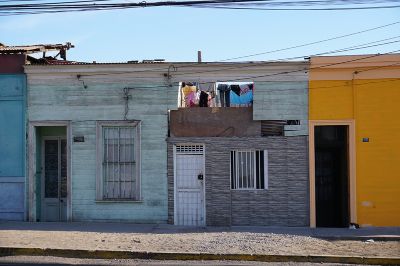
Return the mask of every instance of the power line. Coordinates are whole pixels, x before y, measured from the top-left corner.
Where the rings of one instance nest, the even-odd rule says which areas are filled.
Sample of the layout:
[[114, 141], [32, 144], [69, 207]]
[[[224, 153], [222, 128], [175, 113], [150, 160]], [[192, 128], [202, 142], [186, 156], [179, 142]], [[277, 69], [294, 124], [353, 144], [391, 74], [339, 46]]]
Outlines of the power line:
[[278, 52], [285, 51], [293, 49], [322, 43], [330, 41], [344, 38], [360, 34], [367, 32], [372, 31], [379, 29], [384, 28], [395, 25], [400, 23], [400, 21], [396, 21], [398, 22], [395, 22], [376, 27], [356, 32], [348, 34], [342, 35], [337, 36], [326, 39], [321, 40], [319, 41], [311, 42], [299, 45], [292, 46], [285, 48], [278, 49], [247, 55], [220, 60], [219, 59], [220, 62], [233, 60], [245, 58], [262, 55]]
[[367, 69], [360, 70], [356, 70], [355, 73], [355, 74], [364, 73], [362, 72], [372, 71], [378, 69], [390, 67], [400, 65], [400, 63], [395, 63], [393, 64], [380, 66]]
[[[77, 12], [86, 11], [105, 10], [120, 9], [169, 6], [184, 7], [211, 8], [236, 9], [279, 10], [341, 10], [364, 9], [397, 8], [399, 5], [390, 5], [392, 6], [382, 5], [379, 6], [375, 4], [398, 3], [399, 1], [395, 0], [377, 1], [373, 1], [374, 6], [371, 6], [371, 1], [294, 1], [286, 1], [260, 0], [202, 0], [180, 1], [151, 2], [125, 3], [103, 0], [95, 1], [82, 0], [78, 1], [44, 2], [31, 4], [31, 1], [23, 1], [25, 4], [4, 4], [0, 5], [0, 13], [4, 16], [28, 14], [38, 14], [60, 12]], [[275, 6], [313, 6], [317, 5], [321, 6], [350, 5], [364, 5], [369, 4], [369, 6], [328, 7], [318, 8], [300, 8], [286, 7], [278, 8]], [[246, 6], [255, 6], [253, 5], [274, 6], [269, 8], [251, 7], [243, 7]]]
[[[389, 79], [382, 80], [376, 81], [374, 81], [362, 83], [356, 83], [353, 85], [357, 86], [361, 86], [370, 84], [383, 83], [389, 82], [400, 81], [400, 78], [393, 78]], [[334, 88], [345, 87], [346, 85], [344, 84], [342, 85], [327, 86], [323, 86], [317, 87], [309, 86], [309, 90], [319, 89]]]
[[[391, 23], [360, 31], [343, 35], [337, 36], [322, 40], [288, 47], [274, 50], [267, 51], [259, 53], [242, 56], [237, 57], [233, 57], [225, 59], [218, 60], [210, 62], [211, 63], [215, 63], [228, 61], [261, 55], [266, 54], [289, 50], [312, 45], [330, 41], [334, 40], [348, 37], [360, 34], [367, 32], [376, 30], [392, 26], [400, 23], [400, 21], [396, 21], [396, 22]], [[163, 68], [159, 68], [157, 69], [138, 71], [130, 71], [114, 73], [117, 74], [122, 74], [131, 73], [155, 71], [164, 71], [167, 69]], [[187, 64], [182, 66], [178, 66], [181, 68], [190, 67], [200, 65], [197, 63], [190, 63], [192, 64]], [[297, 57], [293, 59], [297, 59], [300, 57]], [[299, 58], [304, 58], [304, 56], [303, 56]], [[287, 59], [285, 60], [291, 60], [289, 59], [291, 58]], [[100, 74], [95, 74], [98, 75], [102, 75]]]
[[[222, 67], [219, 69], [207, 70], [199, 71], [183, 72], [175, 73], [174, 76], [194, 74], [198, 74], [211, 72], [231, 70], [236, 69], [256, 67], [263, 65], [273, 64], [282, 61], [286, 61], [300, 59], [307, 57], [325, 55], [332, 54], [340, 52], [350, 51], [362, 49], [379, 46], [400, 42], [400, 40], [394, 41], [378, 44], [374, 44], [383, 41], [395, 39], [400, 37], [399, 35], [392, 37], [376, 41], [365, 43], [344, 48], [336, 50], [332, 50], [311, 55], [305, 55], [293, 57], [277, 59], [272, 61], [263, 62], [258, 64], [250, 65], [239, 65], [226, 67]], [[82, 76], [94, 76], [109, 75], [124, 74], [142, 72], [147, 72], [145, 73], [167, 70], [164, 68], [160, 68], [158, 69], [153, 69], [137, 71], [126, 71], [115, 73], [104, 73], [86, 74], [82, 74]], [[198, 64], [191, 64], [187, 65], [180, 66], [177, 68], [185, 68], [191, 66], [202, 66]], [[374, 45], [369, 45], [373, 43]]]
[[[307, 71], [311, 70], [324, 68], [332, 66], [340, 65], [363, 60], [390, 54], [395, 53], [400, 51], [400, 50], [396, 50], [387, 53], [372, 55], [360, 58], [343, 61], [324, 65], [316, 67], [312, 67], [304, 69], [288, 71], [286, 71], [275, 73], [263, 75], [244, 77], [246, 78], [233, 79], [220, 81], [220, 80], [215, 81], [216, 82], [229, 82], [245, 80], [266, 77], [281, 75], [284, 75], [294, 73]], [[213, 81], [209, 81], [209, 82], [213, 82]]]
[[286, 61], [307, 58], [305, 57], [317, 56], [333, 54], [340, 52], [344, 52], [362, 49], [391, 44], [400, 42], [400, 40], [398, 41], [393, 41], [380, 44], [368, 45], [365, 44], [370, 44], [386, 40], [397, 38], [399, 38], [400, 36], [396, 36], [396, 37], [389, 38], [378, 41], [363, 44], [364, 46], [359, 45], [341, 49], [328, 51], [329, 52], [324, 52], [311, 55], [306, 55], [287, 58], [284, 58], [266, 62], [261, 63], [257, 65], [241, 66], [234, 66], [226, 68], [217, 69], [211, 70], [206, 70], [199, 72], [181, 72], [174, 75], [178, 75], [197, 74], [211, 72], [228, 70], [233, 69], [245, 68], [256, 67], [260, 65], [263, 65], [276, 63], [282, 61]]
[[[275, 76], [284, 75], [302, 72], [307, 72], [311, 70], [320, 69], [332, 66], [340, 65], [364, 60], [381, 56], [395, 53], [400, 51], [400, 50], [396, 50], [387, 53], [371, 55], [359, 58], [342, 61], [323, 65], [317, 67], [313, 67], [294, 70], [286, 71], [279, 72], [270, 74], [253, 76], [247, 76], [242, 78], [238, 78], [223, 80], [213, 80], [203, 81], [204, 83], [221, 82], [223, 83], [247, 80], [252, 80], [267, 77]], [[173, 84], [180, 84], [175, 82], [170, 84], [170, 88]], [[262, 80], [258, 80], [258, 82], [263, 82]]]
[[270, 8], [248, 7], [231, 7], [227, 6], [209, 5], [203, 5], [199, 4], [197, 5], [186, 5], [189, 7], [197, 8], [218, 9], [239, 10], [248, 10], [269, 11], [334, 11], [355, 10], [361, 10], [382, 9], [386, 9], [399, 8], [400, 6], [400, 5], [388, 6], [380, 6], [358, 7], [354, 7], [332, 8]]

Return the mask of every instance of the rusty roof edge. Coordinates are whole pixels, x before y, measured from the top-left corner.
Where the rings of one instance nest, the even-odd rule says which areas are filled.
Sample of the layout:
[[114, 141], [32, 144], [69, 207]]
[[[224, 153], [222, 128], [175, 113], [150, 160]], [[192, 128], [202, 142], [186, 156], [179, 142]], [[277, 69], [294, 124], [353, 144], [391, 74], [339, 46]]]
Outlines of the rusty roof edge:
[[42, 44], [26, 45], [12, 46], [8, 46], [2, 43], [0, 43], [0, 54], [7, 54], [22, 53], [26, 53], [26, 54], [42, 52], [49, 51], [68, 50], [75, 47], [72, 43], [68, 42], [64, 43], [66, 44]]

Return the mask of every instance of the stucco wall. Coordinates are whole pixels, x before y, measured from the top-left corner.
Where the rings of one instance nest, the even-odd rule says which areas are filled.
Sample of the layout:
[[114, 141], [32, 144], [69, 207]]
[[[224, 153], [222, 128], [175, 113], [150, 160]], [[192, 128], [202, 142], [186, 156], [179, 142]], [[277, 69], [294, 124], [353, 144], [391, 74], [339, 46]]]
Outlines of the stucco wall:
[[[84, 142], [71, 142], [72, 217], [72, 221], [129, 221], [141, 223], [167, 223], [167, 191], [166, 168], [167, 148], [165, 140], [168, 129], [168, 92], [162, 83], [145, 83], [145, 88], [139, 83], [109, 79], [105, 82], [96, 82], [94, 78], [86, 83], [86, 88], [77, 80], [76, 75], [63, 75], [53, 74], [51, 81], [39, 75], [29, 75], [28, 82], [29, 86], [28, 97], [28, 115], [29, 121], [57, 120], [67, 120], [71, 121], [72, 136], [84, 136]], [[96, 202], [96, 121], [103, 120], [124, 120], [125, 104], [123, 91], [124, 87], [136, 88], [129, 91], [130, 97], [128, 107], [127, 119], [141, 120], [141, 155], [142, 165], [141, 184], [142, 198], [141, 202], [112, 203]]]
[[[310, 71], [310, 120], [331, 120], [350, 119], [355, 121], [356, 137], [355, 135], [356, 155], [356, 204], [357, 222], [362, 226], [400, 226], [400, 176], [397, 165], [400, 161], [400, 124], [398, 120], [400, 109], [398, 102], [400, 98], [400, 67], [395, 63], [400, 61], [400, 55], [385, 55], [372, 57], [367, 55], [355, 57], [331, 57], [313, 58], [311, 67], [326, 64], [330, 64], [358, 59], [358, 61]], [[369, 142], [363, 142], [363, 138], [369, 138]]]
[[[249, 225], [280, 226], [305, 226], [309, 225], [308, 162], [307, 137], [302, 136], [294, 137], [259, 137], [237, 138], [170, 138], [168, 148], [168, 176], [169, 222], [173, 224], [174, 208], [173, 145], [181, 143], [194, 143], [205, 144], [206, 223], [211, 226]], [[269, 187], [265, 190], [244, 191], [230, 190], [230, 151], [235, 149], [255, 149], [268, 150], [269, 171], [268, 178]]]
[[302, 81], [289, 81], [255, 82], [254, 105], [253, 120], [300, 120], [300, 125], [286, 125], [284, 128], [285, 132], [285, 136], [297, 136], [301, 135], [305, 136], [308, 135], [308, 84], [307, 77], [305, 74]]
[[23, 220], [25, 207], [24, 195], [25, 191], [25, 99], [26, 79], [24, 74], [0, 74], [0, 220]]

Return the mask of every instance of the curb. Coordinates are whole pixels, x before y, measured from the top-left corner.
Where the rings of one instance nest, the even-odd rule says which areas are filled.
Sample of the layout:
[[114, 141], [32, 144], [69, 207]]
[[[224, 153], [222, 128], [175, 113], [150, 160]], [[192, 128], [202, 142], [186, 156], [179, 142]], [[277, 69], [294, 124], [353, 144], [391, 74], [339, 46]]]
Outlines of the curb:
[[140, 259], [163, 260], [224, 260], [247, 261], [272, 262], [302, 262], [325, 263], [363, 264], [364, 265], [400, 265], [400, 257], [367, 257], [345, 256], [317, 255], [278, 255], [244, 254], [221, 254], [199, 253], [146, 252], [124, 251], [90, 250], [56, 249], [38, 248], [26, 248], [4, 247], [0, 247], [0, 257], [9, 256], [49, 256], [75, 258], [100, 259]]
[[387, 242], [392, 241], [400, 241], [400, 236], [312, 236], [311, 234], [310, 238], [311, 237], [328, 240], [334, 240], [341, 241], [339, 240], [348, 241], [364, 241], [372, 239], [372, 240], [377, 241]]

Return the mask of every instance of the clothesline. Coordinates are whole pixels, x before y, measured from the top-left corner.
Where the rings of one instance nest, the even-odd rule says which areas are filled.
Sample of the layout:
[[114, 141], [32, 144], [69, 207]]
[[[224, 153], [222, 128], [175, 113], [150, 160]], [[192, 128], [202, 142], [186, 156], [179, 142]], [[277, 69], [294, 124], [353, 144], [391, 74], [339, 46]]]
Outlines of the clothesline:
[[180, 107], [231, 107], [252, 106], [253, 102], [254, 83], [237, 82], [227, 83], [212, 83], [190, 82], [181, 82], [179, 91]]

